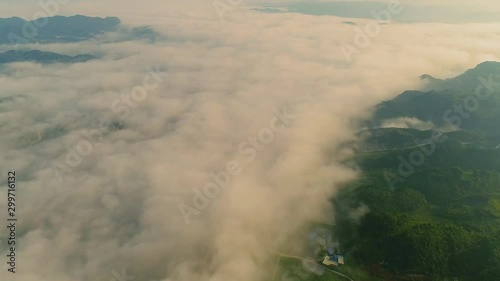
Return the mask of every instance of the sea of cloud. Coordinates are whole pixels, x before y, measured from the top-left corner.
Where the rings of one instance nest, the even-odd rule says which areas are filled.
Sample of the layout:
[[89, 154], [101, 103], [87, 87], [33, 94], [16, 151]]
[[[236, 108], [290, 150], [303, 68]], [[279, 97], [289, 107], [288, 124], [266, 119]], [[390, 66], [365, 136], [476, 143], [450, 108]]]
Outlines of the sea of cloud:
[[[419, 88], [418, 76], [426, 72], [440, 78], [451, 77], [483, 61], [500, 59], [498, 24], [453, 25], [439, 24], [385, 24], [378, 35], [348, 61], [340, 47], [354, 42], [357, 32], [370, 20], [357, 20], [358, 26], [342, 24], [345, 19], [291, 14], [264, 14], [240, 10], [227, 14], [224, 20], [181, 15], [143, 18], [124, 16], [124, 23], [151, 24], [167, 38], [154, 44], [143, 42], [58, 44], [30, 46], [38, 49], [69, 54], [90, 53], [102, 59], [73, 65], [18, 63], [0, 66], [0, 175], [5, 178], [9, 169], [18, 172], [19, 229], [18, 269], [14, 281], [120, 280], [113, 274], [124, 269], [137, 280], [202, 281], [251, 281], [270, 280], [277, 252], [299, 251], [301, 242], [293, 239], [310, 221], [334, 220], [330, 200], [344, 183], [355, 178], [357, 172], [339, 164], [351, 153], [339, 149], [341, 144], [354, 138], [359, 120], [369, 117], [371, 108], [379, 102], [393, 97], [406, 89]], [[13, 276], [2, 268], [0, 280]], [[2, 239], [1, 256], [5, 256], [7, 249]], [[5, 196], [0, 196], [0, 206], [6, 206]], [[3, 208], [0, 220], [6, 221]]]

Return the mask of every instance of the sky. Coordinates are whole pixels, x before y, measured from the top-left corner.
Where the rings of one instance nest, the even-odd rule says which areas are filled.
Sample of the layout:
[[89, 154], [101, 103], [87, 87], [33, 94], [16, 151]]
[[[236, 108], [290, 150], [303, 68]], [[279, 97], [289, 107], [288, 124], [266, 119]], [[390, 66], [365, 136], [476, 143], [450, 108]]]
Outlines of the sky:
[[[360, 120], [367, 118], [375, 105], [406, 90], [420, 87], [419, 75], [426, 73], [438, 78], [453, 77], [486, 60], [500, 60], [498, 23], [379, 23], [370, 19], [353, 19], [357, 25], [345, 24], [346, 18], [292, 13], [272, 14], [239, 9], [226, 12], [221, 20], [208, 1], [143, 1], [136, 3], [117, 1], [73, 1], [60, 7], [60, 13], [66, 15], [120, 16], [126, 26], [150, 25], [165, 38], [154, 43], [135, 41], [105, 44], [95, 41], [67, 44], [30, 45], [26, 47], [71, 55], [90, 53], [102, 59], [74, 65], [17, 63], [0, 68], [0, 156], [0, 175], [12, 169], [18, 171], [19, 231], [19, 267], [14, 279], [2, 267], [0, 280], [32, 281], [117, 280], [115, 274], [125, 271], [136, 280], [188, 281], [269, 280], [275, 266], [276, 252], [305, 254], [297, 237], [311, 221], [333, 221], [334, 215], [330, 201], [345, 183], [356, 178], [359, 172], [341, 164], [353, 152], [341, 148], [343, 143], [354, 139]], [[28, 16], [40, 8], [29, 1], [11, 3], [2, 1], [0, 5], [2, 16]], [[0, 205], [5, 207], [6, 199], [2, 195]], [[0, 51], [7, 51], [10, 46], [0, 46]], [[2, 245], [0, 256], [5, 256], [6, 250]]]

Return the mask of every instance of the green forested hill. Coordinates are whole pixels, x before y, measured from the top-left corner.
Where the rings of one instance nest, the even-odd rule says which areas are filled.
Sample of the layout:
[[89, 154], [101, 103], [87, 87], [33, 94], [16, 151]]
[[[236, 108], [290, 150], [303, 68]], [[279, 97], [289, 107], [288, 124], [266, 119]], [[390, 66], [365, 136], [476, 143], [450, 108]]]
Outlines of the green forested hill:
[[[489, 103], [484, 104], [468, 118], [464, 118], [463, 126], [451, 132], [440, 133], [441, 141], [435, 143], [431, 137], [436, 131], [423, 131], [414, 129], [373, 127], [359, 133], [359, 142], [354, 146], [357, 153], [348, 164], [360, 170], [361, 178], [347, 187], [335, 200], [336, 211], [341, 240], [349, 254], [347, 258], [360, 265], [372, 275], [373, 280], [423, 280], [500, 281], [500, 153], [498, 133], [500, 129], [500, 107], [495, 96]], [[479, 73], [500, 74], [500, 63], [485, 63], [451, 80], [431, 80], [437, 90], [429, 92], [409, 91], [394, 99], [378, 106], [371, 124], [381, 124], [384, 120], [401, 117], [413, 117], [425, 121], [431, 121], [438, 127], [447, 123], [443, 118], [443, 112], [466, 98], [472, 88], [471, 84]], [[351, 219], [361, 209], [367, 210], [365, 215], [357, 220]]]
[[[445, 280], [439, 277], [460, 277], [456, 280], [485, 281], [496, 281], [500, 275], [500, 152], [495, 150], [480, 150], [473, 148], [438, 148], [435, 154], [428, 158], [428, 162], [420, 167], [402, 183], [398, 183], [393, 187], [388, 183], [391, 179], [388, 173], [398, 173], [388, 169], [397, 166], [397, 152], [380, 152], [375, 155], [363, 155], [356, 159], [365, 172], [363, 178], [337, 200], [342, 202], [338, 210], [342, 229], [350, 229], [343, 234], [342, 240], [348, 241], [347, 247], [359, 247], [353, 256], [367, 266], [385, 261], [389, 270], [396, 276], [403, 276], [413, 273], [424, 274], [428, 280]], [[370, 211], [361, 221], [359, 225], [352, 225], [351, 220], [345, 220], [352, 208], [367, 205]]]
[[422, 90], [405, 91], [394, 99], [382, 102], [376, 107], [373, 118], [367, 124], [372, 127], [380, 126], [387, 120], [402, 118], [414, 118], [435, 124], [436, 128], [453, 126], [465, 130], [489, 136], [500, 136], [500, 102], [500, 62], [485, 62], [454, 78], [443, 80], [433, 78], [427, 75], [421, 76], [427, 83]]

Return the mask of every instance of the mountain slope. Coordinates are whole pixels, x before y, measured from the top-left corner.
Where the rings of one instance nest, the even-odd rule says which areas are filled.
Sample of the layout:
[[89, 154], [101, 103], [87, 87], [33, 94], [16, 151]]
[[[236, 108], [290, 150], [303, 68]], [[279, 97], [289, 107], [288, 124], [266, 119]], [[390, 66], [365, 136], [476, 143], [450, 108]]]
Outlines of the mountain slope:
[[12, 50], [0, 54], [0, 64], [3, 64], [17, 62], [33, 62], [45, 64], [56, 63], [71, 63], [84, 62], [98, 58], [91, 55], [86, 54], [84, 55], [70, 56], [49, 52], [44, 52], [36, 50], [26, 51], [16, 51]]
[[34, 21], [27, 21], [18, 17], [4, 19], [0, 19], [0, 44], [44, 43], [65, 42], [77, 42], [94, 38], [99, 35], [109, 32], [116, 31], [121, 22], [118, 18], [114, 17], [99, 18], [97, 17], [88, 17], [79, 15], [69, 17], [57, 16], [46, 18], [41, 18]]
[[388, 120], [402, 118], [416, 118], [422, 121], [431, 122], [438, 128], [448, 128], [463, 129], [485, 135], [500, 135], [500, 112], [500, 62], [484, 62], [460, 75], [454, 78], [443, 80], [433, 78], [428, 75], [420, 76], [428, 83], [422, 91], [406, 91], [394, 99], [381, 103], [376, 107], [373, 120], [368, 123], [368, 127], [378, 127]]

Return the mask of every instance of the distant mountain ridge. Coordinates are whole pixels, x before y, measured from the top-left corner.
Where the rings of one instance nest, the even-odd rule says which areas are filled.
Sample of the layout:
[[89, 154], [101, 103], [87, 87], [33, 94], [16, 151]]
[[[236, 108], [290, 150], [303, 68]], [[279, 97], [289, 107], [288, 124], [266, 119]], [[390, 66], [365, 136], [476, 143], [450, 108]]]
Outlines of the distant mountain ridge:
[[490, 61], [485, 61], [485, 62], [478, 64], [475, 68], [467, 70], [462, 74], [452, 78], [448, 79], [437, 79], [427, 74], [420, 76], [420, 78], [428, 83], [424, 90], [438, 90], [455, 89], [459, 88], [464, 89], [470, 91], [474, 91], [480, 82], [479, 77], [484, 77], [482, 78], [487, 79], [489, 75], [500, 75], [500, 62]]
[[11, 50], [0, 54], [0, 64], [4, 64], [16, 62], [33, 62], [45, 64], [58, 63], [72, 63], [85, 62], [90, 60], [97, 59], [97, 57], [87, 54], [74, 56], [70, 56], [49, 52], [43, 52], [38, 50], [22, 51], [17, 51]]
[[116, 31], [122, 22], [116, 17], [108, 17], [104, 18], [94, 17], [89, 17], [81, 15], [67, 17], [61, 16], [57, 16], [45, 18], [41, 18], [34, 21], [28, 21], [18, 17], [0, 19], [0, 44], [46, 43], [69, 42], [76, 42], [91, 39], [108, 32]]
[[[373, 119], [369, 121], [368, 127], [373, 128], [381, 127], [386, 121], [401, 118], [415, 118], [424, 122], [432, 122], [437, 128], [454, 127], [483, 135], [496, 136], [500, 135], [500, 92], [500, 62], [484, 62], [456, 77], [444, 80], [438, 79], [426, 74], [419, 77], [427, 82], [422, 90], [412, 90], [406, 91], [393, 99], [379, 103], [374, 112]], [[487, 96], [482, 100], [481, 95]]]
[[[256, 10], [260, 12], [273, 13], [298, 13], [317, 16], [332, 16], [348, 18], [355, 18], [385, 20], [388, 13], [390, 20], [399, 22], [414, 23], [448, 23], [481, 22], [497, 22], [499, 17], [499, 12], [493, 9], [481, 11], [473, 11], [464, 9], [456, 5], [439, 5], [411, 3], [420, 1], [376, 1], [372, 0], [358, 1], [353, 1], [339, 0], [337, 1], [285, 1], [281, 3], [267, 4], [263, 5]], [[382, 11], [388, 11], [384, 14]]]

